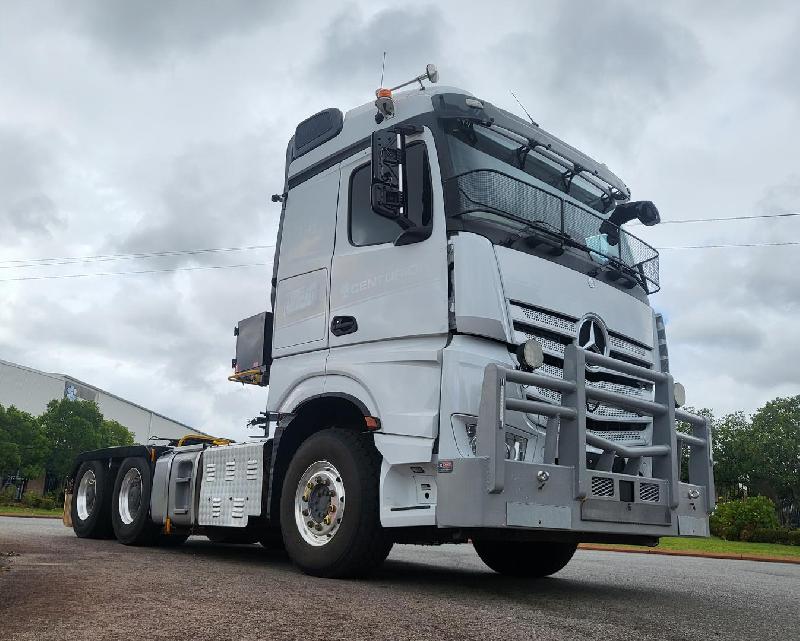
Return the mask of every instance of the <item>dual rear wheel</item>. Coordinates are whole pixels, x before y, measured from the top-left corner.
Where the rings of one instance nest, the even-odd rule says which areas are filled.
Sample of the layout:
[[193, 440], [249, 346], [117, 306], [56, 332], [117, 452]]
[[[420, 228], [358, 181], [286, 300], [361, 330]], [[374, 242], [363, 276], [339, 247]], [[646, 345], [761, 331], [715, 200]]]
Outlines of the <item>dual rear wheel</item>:
[[83, 463], [76, 474], [71, 512], [73, 528], [77, 536], [84, 538], [107, 538], [113, 535], [122, 543], [128, 545], [177, 545], [184, 542], [188, 536], [178, 534], [166, 535], [161, 532], [161, 528], [150, 520], [149, 511], [152, 482], [150, 466], [144, 457], [129, 457], [120, 464], [110, 466], [99, 461], [88, 461]]

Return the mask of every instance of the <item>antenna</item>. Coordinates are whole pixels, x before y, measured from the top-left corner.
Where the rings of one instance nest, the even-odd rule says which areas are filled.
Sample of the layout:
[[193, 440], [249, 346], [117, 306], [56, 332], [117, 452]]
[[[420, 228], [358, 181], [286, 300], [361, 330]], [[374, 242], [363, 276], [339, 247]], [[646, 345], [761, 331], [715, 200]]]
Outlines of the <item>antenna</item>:
[[533, 119], [527, 110], [518, 98], [514, 92], [509, 89], [511, 94], [519, 105], [530, 121], [533, 126], [538, 127], [539, 125]]
[[381, 72], [380, 87], [383, 87], [384, 79], [385, 64], [386, 58], [386, 51], [384, 51], [383, 54], [383, 58]]

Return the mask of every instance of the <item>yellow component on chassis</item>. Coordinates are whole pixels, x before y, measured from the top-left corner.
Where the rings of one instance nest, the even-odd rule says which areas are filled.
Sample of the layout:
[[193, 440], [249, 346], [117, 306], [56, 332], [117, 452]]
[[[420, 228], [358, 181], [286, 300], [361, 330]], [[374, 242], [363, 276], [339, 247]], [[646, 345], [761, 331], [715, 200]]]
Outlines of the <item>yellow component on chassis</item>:
[[245, 371], [237, 372], [228, 377], [228, 380], [232, 382], [238, 382], [244, 384], [249, 384], [258, 386], [262, 385], [263, 376], [263, 372], [261, 368], [253, 368]]

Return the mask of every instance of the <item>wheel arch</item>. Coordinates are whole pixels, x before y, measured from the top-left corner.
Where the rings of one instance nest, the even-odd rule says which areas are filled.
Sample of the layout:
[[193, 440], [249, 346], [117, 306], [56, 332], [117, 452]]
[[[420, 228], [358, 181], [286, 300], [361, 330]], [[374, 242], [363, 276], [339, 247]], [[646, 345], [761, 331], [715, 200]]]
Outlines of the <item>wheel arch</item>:
[[369, 406], [364, 400], [346, 392], [335, 392], [331, 391], [318, 394], [304, 399], [297, 405], [289, 416], [278, 424], [275, 434], [267, 504], [268, 514], [271, 520], [279, 514], [280, 497], [283, 486], [283, 480], [292, 457], [304, 441], [319, 431], [334, 426], [360, 431], [366, 431], [365, 417], [372, 416]]

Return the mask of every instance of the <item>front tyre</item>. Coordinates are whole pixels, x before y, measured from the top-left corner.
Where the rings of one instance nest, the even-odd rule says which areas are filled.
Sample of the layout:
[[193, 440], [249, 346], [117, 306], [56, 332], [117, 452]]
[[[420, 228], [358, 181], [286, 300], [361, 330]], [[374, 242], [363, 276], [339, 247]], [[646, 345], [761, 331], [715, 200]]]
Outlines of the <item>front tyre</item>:
[[111, 495], [111, 482], [109, 478], [110, 470], [99, 461], [86, 461], [80, 467], [74, 479], [74, 494], [70, 509], [73, 529], [78, 538], [107, 538], [111, 533], [111, 517], [110, 513]]
[[379, 483], [380, 457], [368, 435], [338, 428], [330, 428], [316, 433], [303, 443], [293, 457], [284, 479], [280, 505], [281, 525], [285, 547], [291, 559], [306, 573], [322, 577], [341, 578], [362, 576], [377, 568], [385, 559], [392, 546], [391, 540], [379, 522]]
[[571, 559], [577, 548], [577, 543], [542, 542], [482, 541], [478, 539], [473, 541], [473, 545], [478, 555], [484, 563], [496, 572], [508, 576], [532, 578], [539, 578], [551, 575], [563, 569]]
[[151, 470], [148, 461], [141, 457], [131, 457], [124, 460], [118, 471], [111, 502], [113, 531], [117, 539], [125, 545], [149, 545], [157, 542], [160, 528], [150, 520], [150, 501], [152, 486]]

